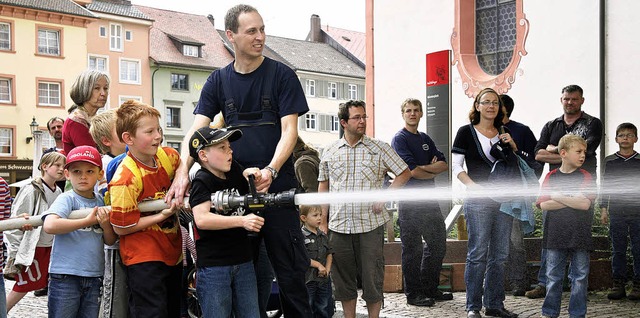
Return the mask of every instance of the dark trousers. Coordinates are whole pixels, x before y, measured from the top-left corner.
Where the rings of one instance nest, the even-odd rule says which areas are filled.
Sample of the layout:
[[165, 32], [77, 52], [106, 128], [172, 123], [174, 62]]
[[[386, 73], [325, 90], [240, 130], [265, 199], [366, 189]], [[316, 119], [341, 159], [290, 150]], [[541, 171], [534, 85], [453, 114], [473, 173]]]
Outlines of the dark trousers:
[[180, 318], [180, 312], [181, 287], [182, 277], [182, 263], [175, 266], [169, 266], [161, 262], [146, 262], [137, 264], [126, 266], [127, 280], [128, 286], [130, 293], [129, 305], [131, 316], [135, 318], [145, 317], [154, 318]]
[[630, 241], [631, 244], [631, 252], [633, 259], [633, 278], [634, 282], [640, 281], [640, 216], [634, 215], [629, 215], [612, 213], [610, 216], [610, 236], [612, 244], [612, 273], [613, 279], [626, 281], [628, 279], [627, 272], [627, 248]]
[[506, 274], [512, 289], [513, 288], [520, 288], [526, 290], [528, 290], [530, 286], [527, 276], [527, 271], [526, 252], [524, 244], [524, 235], [521, 229], [521, 221], [515, 218], [514, 218], [511, 232], [509, 254], [507, 262], [505, 265]]
[[[304, 243], [304, 238], [300, 228], [299, 213], [294, 207], [268, 208], [264, 213], [265, 223], [261, 231], [265, 246], [279, 286], [280, 299], [283, 312], [286, 317], [299, 317], [304, 318], [312, 316], [305, 281], [306, 270], [311, 264]], [[257, 270], [258, 281], [261, 280], [261, 273], [268, 274], [268, 270]], [[259, 293], [259, 298], [263, 297], [265, 293]], [[261, 298], [258, 303], [266, 303]]]
[[437, 203], [426, 204], [422, 202], [418, 203], [400, 202], [399, 207], [399, 217], [400, 235], [402, 246], [402, 269], [404, 278], [405, 296], [413, 299], [433, 295], [437, 290], [439, 283], [442, 264], [446, 251], [446, 230], [443, 217]]

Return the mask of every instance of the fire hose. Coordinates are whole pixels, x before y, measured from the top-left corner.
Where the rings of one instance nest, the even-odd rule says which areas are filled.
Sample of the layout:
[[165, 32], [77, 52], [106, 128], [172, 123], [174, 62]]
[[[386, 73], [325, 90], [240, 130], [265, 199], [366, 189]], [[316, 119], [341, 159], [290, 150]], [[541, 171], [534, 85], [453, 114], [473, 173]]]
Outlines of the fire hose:
[[[236, 192], [231, 190], [224, 190], [215, 192], [211, 196], [211, 204], [215, 211], [221, 214], [226, 214], [241, 207], [249, 211], [259, 211], [267, 207], [281, 207], [294, 205], [295, 189], [276, 193], [257, 193], [253, 192], [245, 195], [240, 195]], [[42, 226], [43, 222], [40, 214], [36, 216], [30, 216], [28, 220], [23, 217], [15, 217], [0, 221], [0, 232], [7, 230], [18, 229], [25, 225], [29, 224], [34, 227]], [[143, 201], [137, 205], [141, 212], [147, 212], [160, 211], [170, 207], [162, 199]], [[93, 208], [88, 208], [72, 211], [69, 216], [70, 219], [78, 219], [83, 218], [93, 211]], [[185, 207], [189, 208], [188, 203], [188, 197], [185, 197]]]

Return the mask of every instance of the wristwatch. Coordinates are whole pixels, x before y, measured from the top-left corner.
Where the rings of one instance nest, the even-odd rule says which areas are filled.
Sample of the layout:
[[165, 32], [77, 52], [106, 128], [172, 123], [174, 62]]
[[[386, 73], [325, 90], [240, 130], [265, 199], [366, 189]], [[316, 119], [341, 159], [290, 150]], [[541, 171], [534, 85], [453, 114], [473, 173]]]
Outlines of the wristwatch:
[[271, 172], [272, 176], [272, 180], [274, 180], [278, 175], [278, 171], [274, 168], [270, 166], [267, 166], [263, 169], [269, 170]]

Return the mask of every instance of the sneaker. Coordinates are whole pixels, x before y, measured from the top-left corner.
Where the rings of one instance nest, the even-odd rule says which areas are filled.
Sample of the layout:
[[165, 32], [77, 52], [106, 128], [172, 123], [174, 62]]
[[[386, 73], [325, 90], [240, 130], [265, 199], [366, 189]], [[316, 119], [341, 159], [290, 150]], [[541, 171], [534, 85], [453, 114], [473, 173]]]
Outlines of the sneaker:
[[614, 280], [613, 287], [609, 293], [607, 294], [607, 298], [611, 300], [619, 300], [625, 297], [626, 297], [625, 283], [624, 280]]
[[38, 297], [47, 296], [48, 294], [48, 287], [47, 287], [37, 290], [34, 291], [34, 296]]
[[634, 281], [632, 291], [628, 294], [627, 298], [630, 300], [634, 300], [635, 301], [640, 300], [640, 281]]
[[471, 310], [473, 311], [468, 311], [467, 318], [482, 318], [482, 316], [478, 310]]
[[415, 306], [427, 307], [431, 307], [435, 304], [435, 300], [432, 298], [425, 297], [422, 297], [418, 298], [407, 298], [407, 304]]
[[485, 315], [488, 316], [496, 317], [509, 318], [517, 318], [518, 314], [511, 312], [508, 310], [504, 308], [496, 309], [487, 309], [489, 308], [485, 309]]
[[526, 292], [525, 295], [527, 298], [532, 299], [544, 298], [546, 295], [546, 288], [545, 286], [537, 285], [535, 288]]
[[524, 288], [517, 286], [513, 286], [511, 290], [514, 297], [515, 296], [519, 296], [517, 297], [525, 296], [526, 291]]
[[436, 292], [429, 295], [427, 296], [430, 298], [432, 298], [437, 301], [444, 301], [453, 300], [453, 293], [443, 292], [439, 290], [436, 290]]

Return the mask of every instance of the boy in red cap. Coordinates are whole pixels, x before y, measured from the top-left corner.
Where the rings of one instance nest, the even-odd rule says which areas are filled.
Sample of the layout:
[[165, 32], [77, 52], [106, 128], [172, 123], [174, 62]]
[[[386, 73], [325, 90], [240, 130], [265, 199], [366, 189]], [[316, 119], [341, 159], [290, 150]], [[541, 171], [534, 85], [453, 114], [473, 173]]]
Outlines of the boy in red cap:
[[[99, 312], [100, 290], [102, 286], [102, 276], [104, 272], [104, 259], [103, 252], [104, 244], [112, 245], [117, 237], [109, 221], [109, 210], [103, 207], [103, 197], [94, 191], [94, 187], [103, 174], [101, 156], [96, 148], [89, 146], [81, 146], [73, 149], [68, 153], [64, 172], [66, 178], [70, 181], [73, 190], [61, 194], [42, 217], [44, 223], [43, 230], [47, 233], [55, 235], [51, 254], [49, 272], [49, 290], [48, 301], [49, 317], [97, 317]], [[69, 219], [71, 211], [93, 207], [93, 211], [84, 218], [78, 219]]]

